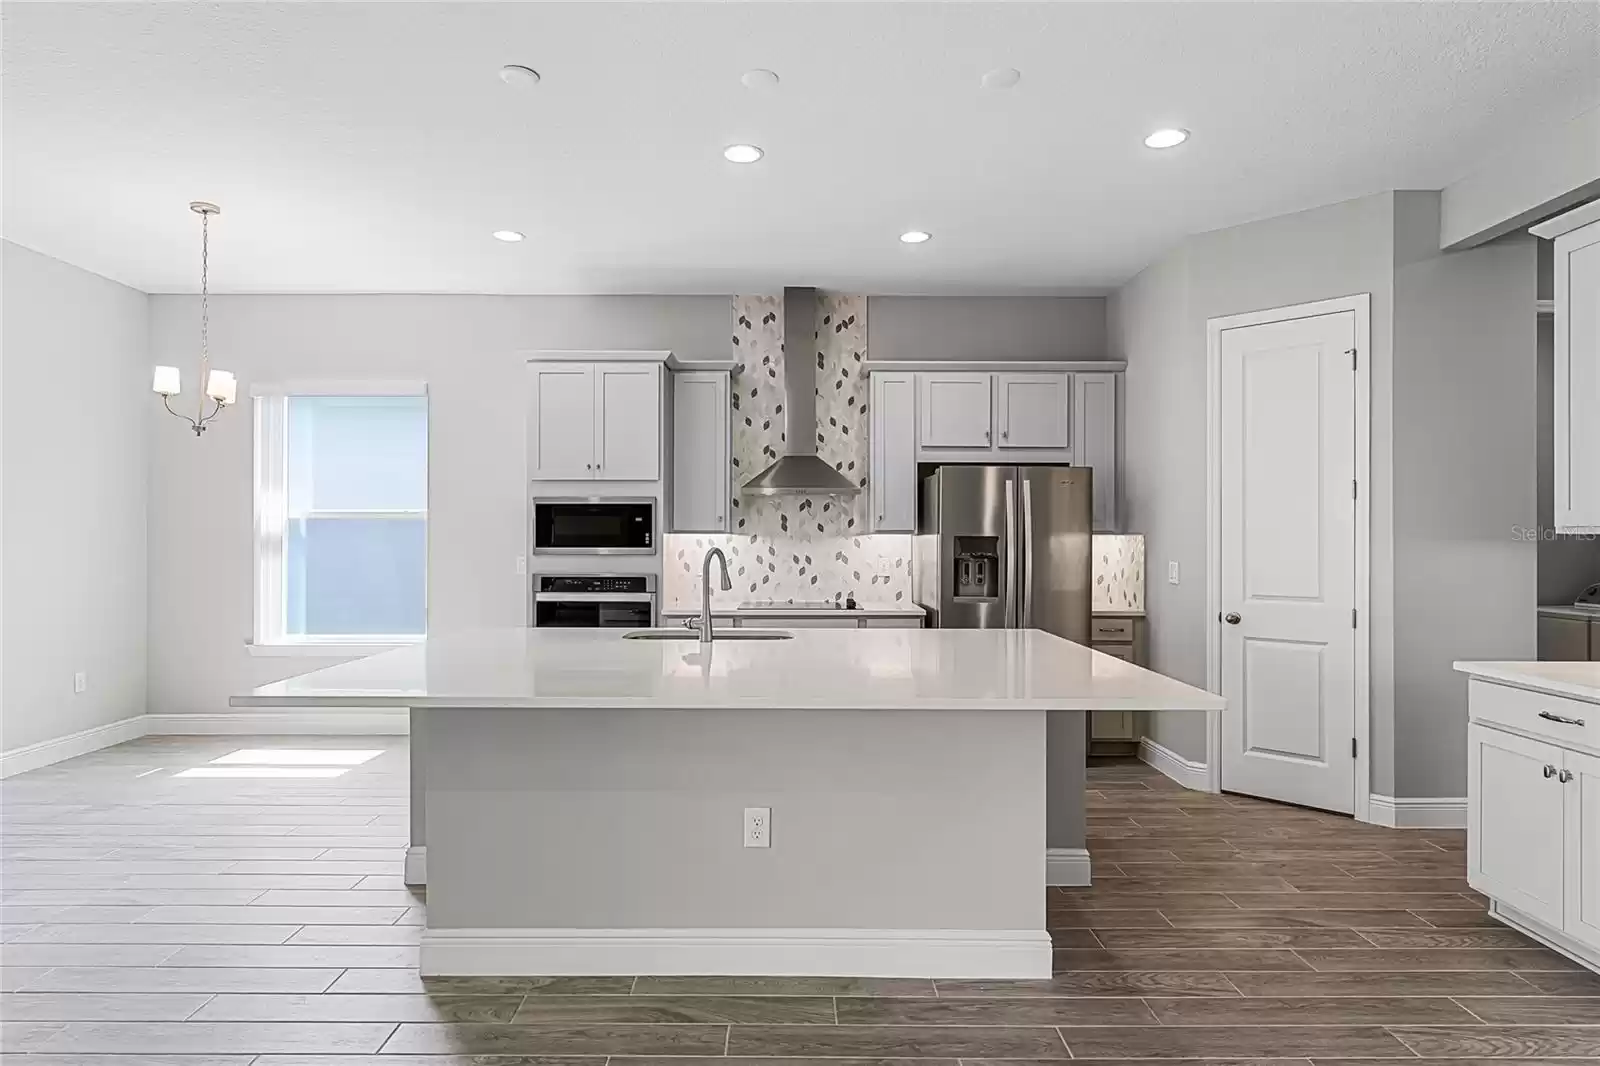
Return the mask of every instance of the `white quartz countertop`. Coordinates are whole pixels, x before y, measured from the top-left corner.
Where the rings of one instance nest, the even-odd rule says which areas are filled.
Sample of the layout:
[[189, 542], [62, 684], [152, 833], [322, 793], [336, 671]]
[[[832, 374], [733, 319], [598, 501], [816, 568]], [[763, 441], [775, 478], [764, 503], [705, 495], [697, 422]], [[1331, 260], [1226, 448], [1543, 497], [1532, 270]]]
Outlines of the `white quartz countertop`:
[[1467, 661], [1454, 663], [1454, 669], [1474, 677], [1526, 689], [1600, 703], [1600, 662]]
[[[853, 608], [811, 609], [780, 604], [757, 607], [741, 607], [713, 606], [712, 615], [717, 618], [741, 617], [746, 618], [819, 618], [840, 617], [853, 618], [896, 617], [925, 617], [926, 611], [918, 605], [869, 604]], [[675, 604], [661, 608], [662, 617], [682, 618], [693, 617], [700, 615], [700, 607], [695, 605]]]
[[375, 655], [262, 686], [229, 701], [235, 707], [575, 708], [917, 710], [1219, 710], [1225, 705], [1220, 697], [1038, 630], [935, 630], [909, 629], [796, 629], [789, 641], [719, 641], [707, 656], [696, 641], [629, 641], [616, 630], [506, 629], [430, 637], [425, 644]]

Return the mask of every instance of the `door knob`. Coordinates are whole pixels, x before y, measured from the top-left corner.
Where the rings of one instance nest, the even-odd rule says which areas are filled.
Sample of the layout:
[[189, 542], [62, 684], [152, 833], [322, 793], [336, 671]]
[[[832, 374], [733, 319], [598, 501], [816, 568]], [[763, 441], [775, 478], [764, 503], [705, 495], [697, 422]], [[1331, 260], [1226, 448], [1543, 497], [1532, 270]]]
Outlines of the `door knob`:
[[1543, 767], [1543, 774], [1544, 778], [1549, 779], [1556, 776], [1556, 768], [1553, 766], [1548, 764]]
[[1231, 625], [1238, 625], [1241, 621], [1241, 616], [1237, 613], [1231, 612], [1226, 614], [1224, 620]]

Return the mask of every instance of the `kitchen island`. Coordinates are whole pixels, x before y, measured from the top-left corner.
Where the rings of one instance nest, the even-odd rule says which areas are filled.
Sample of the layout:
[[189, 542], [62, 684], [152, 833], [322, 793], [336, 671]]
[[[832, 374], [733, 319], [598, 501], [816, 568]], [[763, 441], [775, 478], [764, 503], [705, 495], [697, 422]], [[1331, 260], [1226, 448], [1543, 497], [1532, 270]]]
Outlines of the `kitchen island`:
[[1220, 698], [1038, 630], [799, 630], [780, 640], [628, 640], [616, 631], [508, 629], [447, 636], [259, 688], [231, 702], [250, 707], [406, 707], [412, 716], [412, 840], [426, 857], [428, 904], [421, 959], [424, 974], [733, 974], [1023, 978], [1049, 975], [1052, 947], [1045, 925], [1047, 851], [1083, 853], [1083, 713], [1094, 710], [1221, 710]]

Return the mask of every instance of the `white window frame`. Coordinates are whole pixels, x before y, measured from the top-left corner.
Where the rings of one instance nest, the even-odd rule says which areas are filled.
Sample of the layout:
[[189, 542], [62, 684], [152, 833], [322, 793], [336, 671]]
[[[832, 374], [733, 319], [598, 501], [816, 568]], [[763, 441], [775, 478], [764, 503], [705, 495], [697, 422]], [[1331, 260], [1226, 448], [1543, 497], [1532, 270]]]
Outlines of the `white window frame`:
[[[408, 381], [295, 381], [274, 385], [255, 385], [251, 390], [254, 411], [253, 526], [253, 637], [250, 647], [252, 655], [352, 657], [423, 643], [426, 635], [360, 634], [295, 636], [285, 633], [284, 547], [289, 519], [287, 501], [287, 401], [292, 397], [329, 396], [428, 396], [427, 383]], [[313, 517], [414, 518], [420, 514], [427, 528], [428, 510], [419, 511], [316, 511]], [[426, 557], [423, 589], [426, 603]]]

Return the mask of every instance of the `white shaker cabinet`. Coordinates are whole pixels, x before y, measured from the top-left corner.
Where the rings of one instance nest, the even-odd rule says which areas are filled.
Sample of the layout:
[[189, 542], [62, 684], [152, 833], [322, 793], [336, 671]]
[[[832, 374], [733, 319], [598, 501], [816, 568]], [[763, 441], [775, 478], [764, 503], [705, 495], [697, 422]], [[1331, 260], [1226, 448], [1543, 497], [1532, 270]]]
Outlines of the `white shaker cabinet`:
[[1118, 414], [1117, 392], [1119, 373], [1076, 373], [1073, 384], [1073, 465], [1092, 468], [1093, 525], [1096, 532], [1114, 532], [1118, 530], [1118, 459], [1117, 436]]
[[908, 373], [873, 373], [870, 380], [869, 445], [870, 451], [869, 486], [871, 509], [871, 527], [874, 532], [915, 532], [918, 495], [916, 452], [917, 429], [916, 416], [916, 375]]
[[596, 434], [595, 386], [593, 363], [530, 363], [531, 386], [530, 423], [528, 427], [529, 477], [535, 480], [594, 480], [594, 446]]
[[1563, 778], [1566, 807], [1565, 817], [1566, 839], [1565, 931], [1575, 938], [1600, 946], [1600, 757], [1568, 750], [1563, 757]]
[[1474, 723], [1469, 726], [1469, 787], [1468, 876], [1474, 888], [1558, 929], [1564, 919], [1564, 790], [1560, 782], [1562, 751], [1554, 745]]
[[1070, 428], [1070, 404], [1071, 376], [1063, 373], [1022, 374], [1016, 373], [995, 374], [999, 437], [996, 445], [1001, 448], [1030, 449], [1068, 449], [1072, 443]]
[[1594, 203], [1532, 228], [1535, 234], [1553, 237], [1555, 274], [1554, 409], [1554, 520], [1558, 532], [1600, 532], [1600, 203]]
[[532, 361], [529, 365], [531, 388], [528, 434], [528, 477], [533, 480], [611, 480], [654, 481], [661, 477], [661, 365], [656, 363]]
[[987, 373], [951, 373], [925, 372], [920, 375], [920, 443], [925, 448], [987, 449], [993, 446], [992, 421], [993, 412], [992, 387], [994, 375]]
[[731, 480], [729, 373], [720, 371], [675, 372], [672, 379], [673, 395], [671, 514], [670, 528], [676, 532], [726, 532], [729, 527]]

